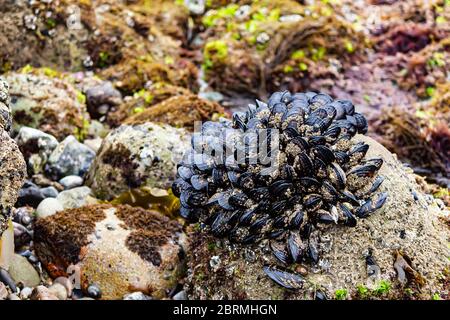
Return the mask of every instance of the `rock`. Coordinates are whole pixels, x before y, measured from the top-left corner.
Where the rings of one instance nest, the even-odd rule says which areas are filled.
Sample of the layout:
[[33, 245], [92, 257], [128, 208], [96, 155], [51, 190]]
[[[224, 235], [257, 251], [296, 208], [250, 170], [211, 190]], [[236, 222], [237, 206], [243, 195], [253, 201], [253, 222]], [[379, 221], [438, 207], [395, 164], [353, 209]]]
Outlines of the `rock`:
[[36, 210], [36, 217], [39, 219], [47, 217], [53, 215], [57, 212], [64, 210], [63, 206], [59, 200], [55, 198], [45, 198], [39, 205]]
[[152, 298], [148, 296], [141, 292], [132, 292], [134, 293], [126, 294], [123, 298], [123, 300], [152, 300]]
[[217, 103], [201, 99], [197, 95], [187, 94], [188, 95], [175, 96], [163, 101], [162, 102], [135, 114], [128, 118], [123, 122], [126, 124], [140, 124], [149, 122], [169, 124], [175, 127], [181, 127], [186, 128], [192, 131], [194, 128], [194, 123], [197, 121], [206, 121], [225, 114], [224, 109]]
[[15, 139], [21, 151], [27, 161], [28, 171], [30, 175], [42, 173], [49, 156], [59, 143], [56, 138], [39, 130], [28, 127], [21, 127], [18, 134]]
[[13, 221], [14, 233], [14, 243], [16, 248], [20, 248], [24, 245], [29, 244], [29, 243], [32, 239], [32, 235], [30, 231], [24, 226], [18, 223], [14, 222]]
[[33, 289], [29, 287], [24, 287], [20, 292], [20, 299], [25, 300], [29, 299], [31, 297], [33, 290]]
[[45, 188], [41, 188], [41, 191], [45, 198], [55, 198], [57, 197], [59, 193], [57, 189], [55, 187], [51, 186]]
[[96, 285], [89, 285], [87, 289], [87, 293], [91, 298], [96, 299], [100, 299], [102, 295], [101, 289]]
[[122, 100], [121, 92], [114, 88], [111, 82], [105, 81], [98, 85], [91, 87], [86, 91], [86, 95], [88, 111], [93, 119], [97, 119], [101, 117], [106, 115], [110, 110], [112, 108], [121, 104]]
[[[15, 141], [11, 139], [8, 133], [11, 127], [11, 113], [10, 115], [8, 84], [0, 77], [0, 159], [2, 159], [0, 162], [0, 240], [3, 233], [7, 228], [10, 215], [11, 209], [16, 202], [18, 196], [18, 192], [24, 182], [26, 175], [26, 165], [22, 155]], [[6, 253], [2, 253], [1, 239], [0, 242], [0, 267], [4, 262], [1, 256]]]
[[52, 153], [49, 158], [46, 167], [46, 173], [55, 180], [61, 179], [61, 178], [72, 175], [83, 176], [88, 170], [95, 156], [95, 152], [94, 151], [78, 141], [74, 136], [69, 136], [62, 141]]
[[96, 152], [99, 150], [103, 141], [103, 139], [101, 138], [96, 138], [94, 139], [86, 139], [84, 142], [85, 145]]
[[59, 300], [67, 300], [68, 296], [68, 293], [66, 288], [64, 285], [57, 283], [55, 283], [49, 287], [49, 292], [56, 296]]
[[34, 287], [40, 284], [40, 277], [38, 273], [26, 258], [19, 255], [15, 254], [10, 265], [9, 272], [11, 276], [17, 284], [21, 283], [23, 285], [29, 287]]
[[11, 289], [11, 291], [15, 292], [17, 291], [17, 287], [14, 280], [9, 273], [9, 272], [4, 269], [0, 267], [0, 282], [7, 286]]
[[9, 294], [8, 296], [8, 300], [15, 300], [13, 301], [21, 300], [16, 294]]
[[58, 297], [51, 292], [47, 287], [40, 285], [33, 290], [31, 297], [31, 300], [58, 300]]
[[6, 78], [10, 85], [11, 103], [12, 114], [15, 119], [14, 128], [18, 131], [22, 126], [26, 126], [34, 128], [50, 134], [60, 140], [72, 134], [83, 135], [83, 132], [87, 130], [86, 126], [89, 118], [84, 103], [80, 98], [80, 93], [67, 81], [42, 75], [37, 75], [22, 73], [9, 73]]
[[81, 186], [83, 183], [83, 178], [82, 178], [79, 176], [75, 176], [71, 175], [73, 176], [67, 176], [61, 179], [59, 182], [66, 190]]
[[78, 208], [86, 205], [93, 204], [97, 203], [99, 201], [92, 196], [92, 190], [88, 187], [84, 186], [80, 187], [61, 192], [56, 199], [60, 202], [65, 209], [74, 208]]
[[133, 188], [157, 188], [166, 189], [170, 187], [176, 173], [176, 163], [181, 158], [189, 143], [189, 137], [186, 131], [168, 126], [161, 126], [151, 123], [139, 125], [124, 125], [114, 130], [105, 138], [96, 158], [93, 163], [86, 179], [86, 185], [91, 187], [95, 196], [101, 199], [110, 200]]
[[60, 212], [50, 217], [38, 220], [35, 225], [35, 250], [43, 265], [52, 277], [68, 276], [66, 271], [68, 266], [73, 265], [80, 273], [80, 281], [83, 292], [87, 293], [88, 287], [94, 285], [101, 291], [102, 299], [121, 299], [125, 295], [135, 291], [141, 291], [156, 298], [163, 298], [178, 283], [183, 267], [185, 237], [179, 224], [156, 212], [130, 206], [94, 205]]
[[[334, 298], [346, 289], [347, 298], [401, 299], [408, 297], [408, 292], [418, 299], [429, 299], [436, 293], [445, 297], [447, 290], [441, 279], [449, 267], [447, 241], [450, 235], [448, 226], [444, 223], [445, 218], [435, 201], [428, 203], [413, 175], [385, 148], [370, 138], [363, 136], [356, 137], [370, 145], [367, 158], [383, 157], [384, 163], [379, 173], [386, 178], [380, 189], [389, 193], [388, 199], [383, 208], [364, 219], [359, 219], [355, 228], [330, 225], [329, 237], [320, 240], [321, 258], [316, 266], [305, 264], [307, 271], [306, 280], [302, 289], [295, 291], [287, 291], [277, 285], [267, 277], [263, 271], [263, 265], [276, 263], [266, 242], [244, 247], [227, 245], [227, 241], [218, 240], [202, 232], [193, 232], [191, 238], [188, 283], [188, 294], [190, 299], [312, 299], [318, 289], [329, 298]], [[398, 280], [394, 264], [398, 250], [408, 257], [416, 278], [411, 278], [406, 288]], [[376, 272], [369, 277], [365, 258], [370, 250], [376, 263]], [[255, 262], [249, 263], [243, 253], [246, 249], [254, 252]], [[212, 256], [220, 256], [220, 263], [213, 268], [209, 264]], [[367, 289], [368, 295], [361, 297], [358, 289], [362, 287]], [[415, 201], [412, 190], [417, 195]], [[386, 289], [386, 283], [391, 287]]]
[[179, 292], [173, 296], [173, 300], [187, 300], [187, 294], [185, 290], [183, 290]]
[[22, 188], [20, 189], [18, 198], [16, 204], [17, 207], [32, 206], [30, 207], [36, 208], [45, 198], [44, 194], [38, 186], [30, 181], [26, 181]]
[[71, 281], [66, 277], [58, 277], [52, 282], [55, 284], [60, 284], [64, 286], [66, 290], [68, 297], [72, 296], [73, 289], [73, 285]]
[[7, 289], [5, 285], [1, 282], [0, 283], [0, 300], [6, 300], [8, 296], [8, 294], [9, 294]]

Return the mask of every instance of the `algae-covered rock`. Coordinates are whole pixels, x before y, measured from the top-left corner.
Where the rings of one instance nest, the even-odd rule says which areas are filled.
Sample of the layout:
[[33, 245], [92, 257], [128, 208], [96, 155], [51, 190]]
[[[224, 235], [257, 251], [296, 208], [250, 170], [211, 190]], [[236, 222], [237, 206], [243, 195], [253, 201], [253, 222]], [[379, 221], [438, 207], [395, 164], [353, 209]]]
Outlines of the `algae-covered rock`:
[[155, 188], [168, 189], [176, 174], [176, 163], [182, 156], [188, 144], [189, 136], [184, 129], [178, 129], [165, 125], [161, 126], [153, 123], [146, 123], [138, 125], [123, 125], [111, 132], [104, 140], [91, 167], [86, 180], [86, 185], [92, 188], [93, 193], [99, 198], [109, 200], [122, 194], [130, 189], [139, 188]]
[[317, 265], [296, 265], [295, 270], [304, 275], [305, 281], [302, 289], [295, 291], [285, 290], [270, 280], [263, 271], [263, 266], [276, 262], [266, 241], [254, 246], [240, 247], [223, 240], [218, 240], [198, 231], [193, 232], [190, 246], [192, 251], [188, 278], [190, 298], [197, 299], [312, 299], [325, 295], [329, 298], [380, 299], [406, 298], [429, 299], [436, 294], [443, 296], [447, 295], [444, 280], [448, 273], [449, 263], [448, 258], [450, 253], [447, 245], [450, 234], [448, 227], [443, 221], [444, 215], [432, 198], [422, 193], [414, 178], [390, 152], [369, 137], [357, 136], [358, 139], [370, 145], [367, 157], [382, 157], [385, 162], [378, 173], [386, 178], [380, 189], [389, 193], [388, 199], [383, 208], [365, 219], [359, 219], [355, 228], [332, 226], [327, 235], [320, 239], [321, 256]]
[[177, 283], [183, 264], [185, 236], [182, 232], [181, 225], [156, 212], [128, 206], [97, 205], [62, 211], [50, 217], [38, 220], [35, 230], [35, 248], [37, 254], [52, 277], [67, 275], [67, 268], [72, 264], [79, 271], [81, 287], [85, 292], [90, 285], [96, 285], [102, 291], [102, 299], [120, 299], [126, 294], [137, 291], [143, 292], [157, 298], [163, 298]]
[[84, 96], [65, 80], [50, 77], [43, 75], [37, 75], [22, 73], [11, 73], [6, 75], [6, 80], [10, 83], [11, 106], [13, 117], [15, 118], [14, 127], [17, 132], [23, 126], [31, 127], [52, 135], [58, 140], [62, 140], [69, 135], [76, 135], [81, 139], [86, 132], [89, 118], [84, 101]]
[[168, 99], [128, 118], [123, 122], [126, 124], [140, 124], [148, 122], [165, 123], [177, 127], [187, 128], [193, 130], [195, 121], [206, 121], [219, 115], [223, 115], [225, 111], [219, 104], [204, 100], [195, 95], [189, 94], [188, 95], [176, 96]]

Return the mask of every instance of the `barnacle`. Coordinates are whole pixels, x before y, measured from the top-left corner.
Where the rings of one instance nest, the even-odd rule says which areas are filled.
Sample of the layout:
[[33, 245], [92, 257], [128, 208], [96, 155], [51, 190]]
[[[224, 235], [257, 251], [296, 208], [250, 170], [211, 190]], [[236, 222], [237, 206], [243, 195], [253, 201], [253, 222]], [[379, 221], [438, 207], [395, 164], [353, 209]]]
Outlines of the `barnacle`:
[[275, 282], [289, 289], [301, 288], [302, 276], [285, 269], [293, 264], [303, 262], [317, 263], [320, 256], [317, 231], [327, 232], [326, 225], [356, 226], [358, 219], [365, 218], [384, 205], [388, 194], [377, 192], [384, 179], [376, 174], [384, 162], [380, 158], [365, 159], [369, 145], [352, 138], [358, 133], [367, 133], [368, 125], [364, 116], [356, 112], [353, 103], [345, 100], [335, 100], [326, 94], [310, 92], [292, 94], [288, 91], [274, 93], [266, 103], [257, 100], [255, 105], [250, 105], [247, 112], [234, 113], [232, 121], [223, 119], [218, 122], [207, 122], [192, 137], [192, 149], [188, 151], [179, 165], [177, 178], [172, 187], [174, 194], [180, 198], [181, 205], [180, 213], [184, 218], [203, 222], [215, 237], [227, 237], [230, 241], [244, 245], [266, 240], [270, 241], [272, 253], [282, 266], [265, 266], [264, 271]]

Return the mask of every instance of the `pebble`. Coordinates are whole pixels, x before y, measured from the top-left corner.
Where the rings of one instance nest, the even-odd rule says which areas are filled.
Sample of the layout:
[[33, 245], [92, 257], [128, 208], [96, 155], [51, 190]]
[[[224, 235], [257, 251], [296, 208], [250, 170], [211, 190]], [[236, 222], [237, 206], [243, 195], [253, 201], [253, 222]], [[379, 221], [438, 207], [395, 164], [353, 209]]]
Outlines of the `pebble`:
[[42, 192], [40, 188], [35, 184], [30, 181], [26, 181], [24, 185], [20, 191], [19, 192], [19, 196], [15, 206], [17, 207], [21, 207], [30, 206], [34, 208], [38, 206], [41, 201], [45, 199], [45, 197]]
[[8, 296], [8, 300], [13, 300], [11, 301], [18, 300], [22, 300], [15, 294], [9, 294]]
[[53, 294], [60, 300], [67, 300], [68, 296], [68, 292], [65, 286], [59, 283], [55, 283], [49, 287], [49, 291]]
[[70, 175], [82, 176], [87, 172], [95, 156], [95, 152], [85, 145], [81, 143], [73, 136], [69, 136], [64, 140], [63, 140], [51, 154], [46, 165], [46, 172], [54, 181]]
[[13, 221], [14, 233], [14, 243], [16, 248], [19, 248], [26, 244], [30, 242], [32, 238], [32, 234], [31, 233], [26, 227], [21, 224], [14, 222]]
[[[64, 209], [74, 208], [78, 208], [83, 206], [89, 204], [95, 203], [95, 199], [91, 197], [91, 188], [84, 186], [83, 187], [79, 187], [64, 191], [60, 193], [56, 199], [60, 202]], [[92, 200], [90, 203], [90, 199]]]
[[102, 295], [101, 291], [99, 287], [95, 285], [90, 285], [87, 290], [87, 294], [92, 298], [96, 299], [100, 299]]
[[58, 196], [59, 192], [55, 187], [51, 186], [43, 188], [41, 188], [41, 191], [43, 195], [47, 198], [56, 198]]
[[186, 291], [183, 290], [179, 292], [173, 296], [173, 300], [187, 300], [187, 296]]
[[73, 285], [71, 281], [66, 277], [57, 277], [53, 282], [53, 284], [57, 284], [61, 285], [65, 288], [68, 297], [72, 296], [73, 289]]
[[58, 181], [64, 188], [66, 190], [72, 189], [81, 186], [83, 183], [83, 178], [80, 177], [80, 176], [70, 175], [72, 176], [67, 176]]
[[103, 139], [99, 138], [95, 138], [97, 139], [86, 139], [84, 142], [84, 144], [96, 152], [99, 150], [103, 141]]
[[9, 271], [11, 277], [15, 282], [17, 284], [21, 284], [28, 287], [34, 287], [40, 284], [40, 277], [38, 273], [28, 260], [28, 259], [18, 254], [14, 254], [13, 258], [10, 264]]
[[24, 287], [20, 292], [20, 299], [25, 300], [29, 299], [31, 297], [33, 290], [33, 289], [29, 287]]
[[55, 198], [45, 198], [39, 205], [36, 210], [36, 216], [39, 220], [40, 219], [54, 215], [56, 212], [64, 210], [64, 208], [60, 201]]
[[15, 282], [11, 276], [8, 271], [7, 271], [2, 268], [0, 268], [0, 282], [7, 286], [12, 290], [10, 291], [16, 292], [17, 290], [17, 288]]
[[40, 285], [33, 290], [31, 297], [31, 300], [58, 300], [58, 297], [51, 292], [47, 287]]
[[148, 296], [141, 292], [132, 292], [134, 293], [126, 294], [123, 298], [123, 300], [152, 300], [152, 298]]
[[91, 87], [86, 90], [86, 99], [88, 111], [93, 119], [97, 119], [102, 116], [104, 116], [108, 112], [110, 108], [118, 105], [122, 103], [122, 97], [121, 92], [114, 88], [113, 84], [109, 81], [104, 81], [98, 85]]
[[5, 300], [8, 296], [8, 291], [5, 285], [1, 282], [0, 283], [0, 300]]

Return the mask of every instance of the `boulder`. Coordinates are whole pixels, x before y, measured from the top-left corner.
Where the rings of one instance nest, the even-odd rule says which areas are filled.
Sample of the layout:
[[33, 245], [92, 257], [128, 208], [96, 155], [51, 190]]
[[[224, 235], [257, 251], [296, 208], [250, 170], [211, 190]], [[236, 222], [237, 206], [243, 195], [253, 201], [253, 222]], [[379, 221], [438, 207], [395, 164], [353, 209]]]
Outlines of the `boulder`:
[[[317, 265], [305, 264], [296, 266], [295, 270], [304, 276], [303, 288], [296, 291], [285, 290], [267, 277], [263, 271], [263, 266], [276, 263], [267, 242], [262, 242], [257, 245], [241, 247], [237, 245], [232, 245], [226, 240], [218, 240], [202, 231], [195, 231], [191, 233], [188, 285], [190, 299], [312, 299], [317, 298], [340, 299], [430, 299], [437, 296], [448, 298], [448, 285], [449, 251], [447, 244], [450, 234], [448, 226], [448, 213], [442, 212], [432, 197], [421, 192], [413, 174], [400, 163], [395, 156], [374, 140], [364, 136], [357, 136], [358, 139], [370, 145], [367, 158], [381, 157], [385, 160], [379, 174], [386, 178], [379, 189], [388, 192], [388, 199], [384, 206], [366, 219], [358, 219], [357, 227], [333, 226], [321, 237], [319, 247], [322, 253]], [[368, 256], [374, 261], [375, 265], [365, 263]]]
[[151, 211], [124, 205], [119, 206], [105, 205], [95, 205], [62, 211], [50, 217], [38, 220], [35, 227], [35, 247], [36, 253], [52, 277], [67, 276], [67, 268], [72, 265], [72, 270], [78, 270], [80, 275], [79, 282], [83, 291], [87, 293], [88, 287], [94, 286], [100, 289], [102, 293], [102, 299], [121, 299], [126, 294], [139, 291], [157, 298], [166, 297], [169, 291], [176, 285], [183, 267], [185, 236], [179, 223], [171, 220], [155, 211]]
[[84, 101], [84, 96], [71, 84], [65, 80], [53, 77], [23, 73], [8, 73], [6, 79], [10, 85], [11, 105], [12, 113], [15, 120], [14, 127], [17, 131], [23, 126], [31, 127], [52, 135], [61, 141], [69, 135], [76, 135], [82, 139], [87, 131], [87, 126], [89, 118]]
[[153, 188], [168, 189], [176, 174], [176, 164], [181, 158], [189, 143], [189, 134], [184, 130], [165, 125], [157, 125], [153, 123], [144, 123], [139, 125], [123, 125], [111, 132], [104, 140], [91, 167], [86, 179], [86, 185], [90, 187], [97, 198], [106, 200], [110, 200], [122, 194], [130, 189], [139, 188]]

